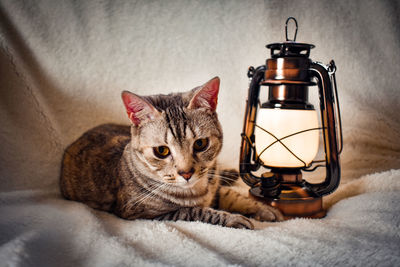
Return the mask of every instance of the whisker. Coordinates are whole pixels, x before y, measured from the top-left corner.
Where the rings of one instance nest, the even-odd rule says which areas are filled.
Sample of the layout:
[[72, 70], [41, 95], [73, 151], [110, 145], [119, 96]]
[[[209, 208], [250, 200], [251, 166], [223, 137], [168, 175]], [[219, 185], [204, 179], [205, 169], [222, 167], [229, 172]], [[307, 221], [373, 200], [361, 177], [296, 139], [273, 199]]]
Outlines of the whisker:
[[216, 173], [209, 173], [209, 175], [213, 175], [218, 176], [225, 177], [233, 179], [238, 179], [239, 177], [239, 175], [226, 174]]
[[140, 190], [142, 191], [135, 197], [141, 198], [141, 197], [146, 195], [150, 193], [158, 187], [158, 185], [153, 184], [151, 185], [147, 188], [143, 188], [143, 186]]
[[136, 205], [135, 210], [134, 208], [133, 212], [136, 211], [137, 207], [139, 207], [139, 205], [145, 201], [145, 200], [154, 198], [156, 195], [156, 191], [162, 188], [163, 186], [164, 185], [160, 185], [159, 187], [152, 192], [150, 193], [146, 196], [142, 198], [140, 202], [138, 201], [136, 201], [134, 205]]
[[247, 172], [233, 172], [219, 171], [219, 172], [217, 171], [215, 172], [210, 172], [208, 173], [216, 174], [225, 173], [225, 174], [238, 175], [236, 176], [243, 174], [247, 174]]
[[[233, 169], [234, 168], [230, 168], [225, 165], [227, 164], [222, 164], [218, 163], [217, 166], [220, 167], [229, 169]], [[240, 163], [240, 165], [253, 165], [256, 163]]]
[[211, 175], [213, 177], [221, 178], [225, 180], [236, 181], [239, 179], [237, 178], [233, 178], [226, 176], [215, 174], [208, 174]]
[[146, 194], [140, 196], [141, 198], [133, 203], [132, 205], [136, 206], [134, 210], [132, 211], [134, 212], [140, 204], [144, 202], [146, 199], [150, 198], [150, 199], [156, 195], [156, 191], [159, 191], [163, 186], [164, 188], [165, 184], [161, 184], [157, 187], [156, 187], [152, 190]]
[[234, 178], [223, 176], [219, 174], [218, 175], [216, 174], [208, 174], [212, 177], [216, 177], [219, 178], [225, 183], [226, 183], [231, 186], [236, 182], [237, 182], [238, 179], [236, 178]]
[[201, 181], [201, 179], [199, 179], [193, 183], [192, 186], [192, 187], [196, 185], [197, 183]]
[[153, 192], [150, 192], [140, 195], [140, 198], [138, 199], [133, 203], [132, 202], [132, 206], [134, 206], [138, 207], [139, 205], [140, 204], [146, 199], [153, 195]]

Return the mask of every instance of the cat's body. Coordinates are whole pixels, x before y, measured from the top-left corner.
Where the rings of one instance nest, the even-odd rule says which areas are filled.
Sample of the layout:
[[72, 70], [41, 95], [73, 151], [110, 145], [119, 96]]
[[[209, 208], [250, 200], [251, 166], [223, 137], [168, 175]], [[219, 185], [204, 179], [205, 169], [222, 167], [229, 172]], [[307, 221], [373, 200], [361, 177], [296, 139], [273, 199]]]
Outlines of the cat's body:
[[[177, 94], [141, 97], [128, 92], [123, 92], [123, 99], [128, 115], [132, 122], [132, 127], [112, 124], [101, 125], [88, 131], [66, 149], [63, 159], [60, 184], [62, 194], [68, 199], [80, 201], [96, 209], [112, 212], [125, 219], [155, 219], [200, 221], [238, 228], [253, 228], [252, 223], [245, 217], [231, 212], [252, 216], [260, 220], [281, 220], [281, 214], [276, 210], [239, 194], [227, 186], [222, 186], [220, 177], [232, 181], [232, 175], [226, 172], [221, 174], [217, 169], [216, 158], [222, 147], [222, 130], [215, 111], [219, 86], [219, 79], [215, 78], [203, 86], [182, 94]], [[222, 210], [212, 209], [217, 207]]]

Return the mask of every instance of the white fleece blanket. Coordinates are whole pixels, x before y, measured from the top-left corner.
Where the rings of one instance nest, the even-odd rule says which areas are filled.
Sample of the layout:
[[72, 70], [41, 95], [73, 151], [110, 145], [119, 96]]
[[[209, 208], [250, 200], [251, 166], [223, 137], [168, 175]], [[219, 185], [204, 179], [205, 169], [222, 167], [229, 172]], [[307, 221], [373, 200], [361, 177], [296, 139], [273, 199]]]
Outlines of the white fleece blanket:
[[78, 265], [93, 266], [150, 266], [154, 265], [191, 266], [276, 266], [280, 265], [319, 266], [397, 266], [400, 261], [400, 171], [396, 170], [366, 176], [351, 183], [341, 190], [341, 194], [353, 194], [355, 186], [362, 194], [341, 201], [334, 205], [325, 218], [320, 220], [297, 219], [279, 223], [266, 223], [258, 224], [259, 230], [238, 230], [196, 222], [164, 222], [140, 220], [128, 221], [107, 213], [93, 210], [82, 204], [61, 199], [58, 193], [38, 190], [17, 191], [0, 194], [0, 233], [2, 244], [0, 248], [0, 266], [74, 266]]
[[[195, 1], [176, 0], [166, 1], [104, 1], [0, 0], [0, 266], [118, 266], [131, 265], [224, 266], [317, 265], [400, 266], [400, 123], [398, 111], [400, 104], [400, 90], [397, 75], [400, 71], [399, 1], [308, 1], [304, 0], [294, 1]], [[224, 146], [219, 162], [229, 167], [237, 167], [240, 140], [248, 82], [246, 71], [249, 65], [260, 66], [269, 55], [264, 44], [284, 41], [284, 22], [288, 16], [295, 16], [299, 23], [298, 41], [315, 44], [316, 48], [311, 51], [311, 59], [327, 63], [333, 57], [338, 67], [337, 78], [342, 114], [345, 146], [341, 156], [342, 170], [342, 184], [336, 192], [325, 198], [325, 206], [330, 209], [326, 218], [319, 220], [297, 219], [280, 223], [260, 223], [255, 231], [231, 229], [195, 222], [180, 222], [126, 221], [107, 213], [95, 211], [81, 204], [63, 200], [58, 191], [59, 168], [63, 149], [87, 129], [105, 122], [128, 123], [120, 97], [121, 90], [130, 90], [139, 94], [153, 94], [188, 90], [218, 75], [222, 79], [217, 112], [224, 130]], [[310, 101], [318, 105], [316, 89], [310, 89]], [[305, 178], [312, 180], [325, 176], [319, 171]]]

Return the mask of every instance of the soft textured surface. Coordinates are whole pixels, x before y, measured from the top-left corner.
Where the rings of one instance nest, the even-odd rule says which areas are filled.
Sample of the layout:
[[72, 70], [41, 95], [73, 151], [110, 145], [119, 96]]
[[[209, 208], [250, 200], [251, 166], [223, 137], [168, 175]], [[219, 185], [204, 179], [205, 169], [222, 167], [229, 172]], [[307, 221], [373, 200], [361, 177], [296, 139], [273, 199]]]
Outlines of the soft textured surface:
[[[0, 264], [20, 265], [164, 265], [231, 265], [331, 265], [335, 263], [351, 265], [400, 265], [399, 213], [400, 125], [398, 110], [400, 103], [398, 76], [400, 72], [399, 1], [137, 1], [14, 1], [0, 0], [0, 246]], [[299, 20], [298, 41], [316, 44], [310, 58], [327, 63], [334, 58], [338, 67], [337, 78], [342, 110], [345, 147], [341, 157], [343, 171], [341, 188], [326, 199], [326, 206], [332, 208], [324, 220], [300, 219], [272, 225], [259, 231], [235, 230], [199, 223], [136, 221], [125, 221], [108, 214], [94, 211], [80, 204], [63, 200], [58, 194], [58, 174], [63, 149], [87, 129], [104, 122], [128, 123], [120, 97], [121, 90], [130, 90], [139, 94], [152, 94], [187, 90], [199, 85], [217, 75], [222, 79], [218, 111], [225, 134], [224, 146], [220, 159], [225, 166], [237, 167], [244, 108], [248, 83], [246, 67], [262, 65], [269, 54], [264, 44], [284, 40], [284, 21], [289, 15]], [[317, 101], [316, 90], [310, 89], [311, 101]], [[323, 172], [316, 172], [313, 177], [323, 176]]]
[[361, 195], [343, 200], [333, 206], [326, 218], [322, 220], [299, 219], [278, 223], [268, 223], [258, 224], [259, 230], [254, 231], [233, 229], [196, 222], [160, 222], [139, 220], [133, 221], [126, 221], [104, 212], [95, 211], [80, 203], [62, 200], [57, 193], [35, 190], [9, 192], [0, 194], [0, 233], [2, 244], [0, 248], [0, 262], [5, 265], [60, 266], [73, 266], [77, 265], [99, 266], [134, 265], [217, 266], [233, 264], [249, 266], [272, 265], [319, 265], [338, 266], [349, 265], [394, 266], [400, 263], [400, 227], [399, 223], [400, 203], [400, 170], [371, 175], [350, 183], [347, 187], [355, 186], [363, 191]]

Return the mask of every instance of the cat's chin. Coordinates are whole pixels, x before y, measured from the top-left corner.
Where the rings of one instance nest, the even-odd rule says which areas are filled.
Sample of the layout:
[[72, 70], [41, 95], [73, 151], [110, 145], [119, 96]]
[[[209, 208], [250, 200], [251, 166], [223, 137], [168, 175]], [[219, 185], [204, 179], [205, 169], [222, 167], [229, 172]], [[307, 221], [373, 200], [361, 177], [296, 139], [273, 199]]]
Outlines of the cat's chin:
[[198, 186], [198, 183], [201, 181], [196, 181], [192, 183], [188, 182], [180, 182], [168, 183], [167, 181], [167, 184], [172, 186], [175, 187], [186, 189], [190, 189]]
[[187, 181], [180, 181], [173, 183], [167, 183], [173, 187], [178, 188], [184, 190], [191, 190], [189, 191], [197, 190], [201, 190], [207, 187], [207, 180], [204, 176], [203, 178], [197, 178], [193, 180]]

